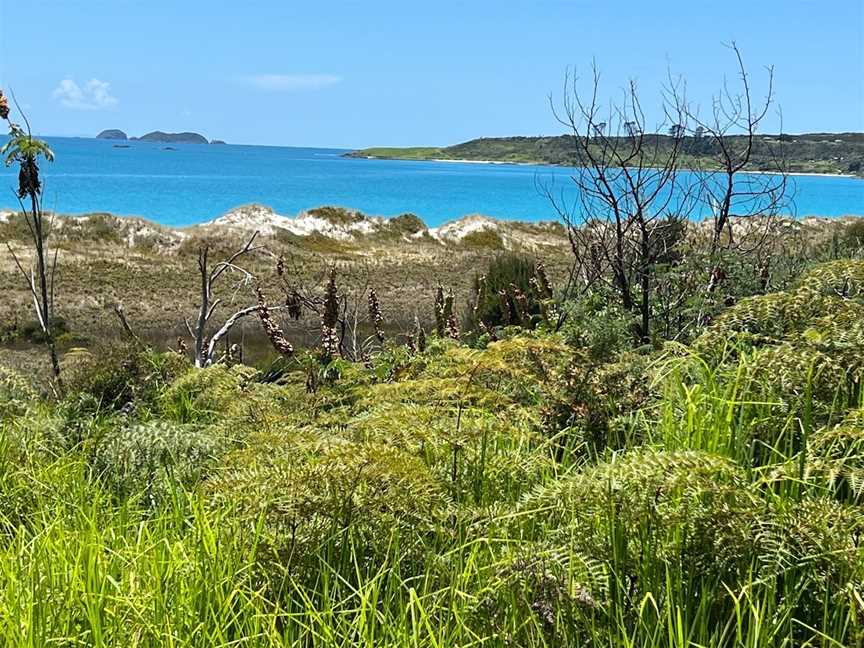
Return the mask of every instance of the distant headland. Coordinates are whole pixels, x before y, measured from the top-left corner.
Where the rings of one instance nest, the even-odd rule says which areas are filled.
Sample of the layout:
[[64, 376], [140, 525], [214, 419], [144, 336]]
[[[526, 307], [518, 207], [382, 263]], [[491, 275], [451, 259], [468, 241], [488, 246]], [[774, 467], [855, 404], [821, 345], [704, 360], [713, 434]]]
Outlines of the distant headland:
[[[775, 170], [777, 155], [782, 157], [789, 173], [806, 174], [864, 176], [864, 133], [821, 133], [758, 135], [749, 161], [744, 170], [756, 172]], [[542, 137], [494, 137], [480, 138], [447, 147], [369, 148], [346, 153], [346, 157], [410, 160], [426, 160], [521, 164], [578, 165], [573, 148], [572, 135]], [[684, 168], [716, 168], [717, 144], [707, 137], [685, 137], [680, 161]], [[654, 148], [670, 150], [672, 138], [662, 134], [645, 134]], [[744, 135], [729, 136], [730, 143], [745, 139]], [[610, 136], [608, 141], [613, 143], [620, 139], [626, 143], [627, 139]]]
[[215, 139], [211, 141], [199, 133], [191, 132], [170, 133], [159, 131], [150, 132], [138, 138], [134, 137], [128, 137], [124, 131], [117, 129], [109, 129], [101, 131], [97, 136], [97, 139], [119, 140], [126, 141], [141, 141], [163, 143], [216, 144], [225, 144], [224, 141]]

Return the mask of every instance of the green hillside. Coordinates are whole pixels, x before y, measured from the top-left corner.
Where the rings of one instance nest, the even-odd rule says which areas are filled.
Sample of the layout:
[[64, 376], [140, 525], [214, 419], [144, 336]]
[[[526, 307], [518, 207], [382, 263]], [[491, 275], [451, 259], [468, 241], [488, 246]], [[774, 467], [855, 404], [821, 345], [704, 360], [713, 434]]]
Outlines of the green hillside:
[[[373, 148], [350, 152], [348, 156], [414, 160], [442, 159], [541, 164], [570, 165], [575, 163], [572, 135], [547, 137], [515, 137], [481, 138], [447, 147]], [[771, 170], [775, 168], [772, 150], [780, 151], [786, 158], [790, 172], [864, 175], [864, 133], [813, 133], [798, 135], [763, 135], [757, 139], [753, 157], [748, 170]], [[707, 138], [687, 137], [684, 144], [683, 166], [702, 166], [711, 167], [718, 152], [717, 145]], [[668, 147], [673, 140], [663, 135], [647, 135], [647, 147]]]

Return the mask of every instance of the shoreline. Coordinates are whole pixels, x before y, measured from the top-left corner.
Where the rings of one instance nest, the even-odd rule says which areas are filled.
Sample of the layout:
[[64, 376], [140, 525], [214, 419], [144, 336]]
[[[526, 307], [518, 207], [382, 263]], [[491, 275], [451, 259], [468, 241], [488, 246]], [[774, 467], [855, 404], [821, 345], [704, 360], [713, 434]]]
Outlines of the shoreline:
[[[452, 159], [435, 158], [424, 160], [413, 160], [416, 161], [427, 161], [447, 163], [483, 164], [494, 165], [531, 166], [558, 166], [539, 162], [519, 162], [496, 160], [480, 160]], [[413, 161], [408, 159], [396, 158], [371, 158], [374, 159], [392, 159], [398, 161]]]
[[[428, 162], [494, 165], [529, 166], [565, 168], [572, 168], [567, 165], [536, 161], [530, 162], [520, 162], [501, 160], [481, 160], [454, 158], [410, 158], [378, 156], [346, 156], [350, 158], [370, 160], [385, 160], [405, 162]], [[846, 173], [805, 171], [798, 172], [787, 172], [786, 176], [844, 178], [864, 180], [864, 176]], [[744, 174], [773, 175], [782, 175], [771, 171], [749, 170], [737, 172]], [[692, 172], [695, 169], [683, 168], [680, 170]], [[722, 172], [718, 168], [709, 172]]]

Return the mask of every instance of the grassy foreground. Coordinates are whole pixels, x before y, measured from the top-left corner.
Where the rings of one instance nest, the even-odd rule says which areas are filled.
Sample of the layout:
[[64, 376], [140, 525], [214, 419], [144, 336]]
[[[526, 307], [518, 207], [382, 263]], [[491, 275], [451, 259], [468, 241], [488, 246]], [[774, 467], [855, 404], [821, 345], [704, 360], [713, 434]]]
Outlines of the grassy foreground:
[[864, 516], [860, 505], [864, 480], [864, 416], [860, 381], [864, 367], [864, 262], [836, 261], [814, 267], [788, 291], [745, 299], [729, 309], [689, 346], [670, 344], [641, 352], [605, 352], [575, 327], [556, 333], [508, 328], [499, 341], [466, 346], [433, 337], [423, 353], [386, 345], [366, 367], [337, 360], [321, 368], [279, 363], [263, 371], [237, 365], [193, 370], [181, 356], [134, 349], [67, 360], [68, 395], [60, 402], [44, 400], [20, 376], [4, 371], [0, 384], [0, 637], [7, 646], [855, 646], [864, 639]]

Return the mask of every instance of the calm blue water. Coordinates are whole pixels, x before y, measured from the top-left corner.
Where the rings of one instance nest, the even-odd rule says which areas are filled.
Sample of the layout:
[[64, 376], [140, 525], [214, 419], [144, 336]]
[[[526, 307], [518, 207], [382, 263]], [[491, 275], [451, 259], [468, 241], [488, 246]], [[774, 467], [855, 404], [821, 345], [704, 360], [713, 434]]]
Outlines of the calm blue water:
[[[342, 150], [277, 147], [174, 145], [175, 151], [164, 150], [165, 144], [130, 142], [130, 148], [114, 148], [114, 142], [94, 139], [47, 138], [56, 154], [56, 162], [43, 166], [45, 181], [44, 208], [74, 214], [98, 211], [141, 216], [169, 226], [191, 225], [215, 218], [233, 207], [252, 202], [266, 204], [285, 216], [326, 204], [356, 208], [367, 214], [391, 216], [407, 212], [415, 213], [431, 226], [469, 214], [480, 213], [499, 218], [535, 221], [556, 219], [555, 212], [536, 188], [536, 181], [554, 179], [559, 190], [568, 186], [567, 170], [548, 167], [349, 159], [341, 157]], [[864, 181], [858, 179], [796, 176], [793, 180], [795, 214], [833, 216], [864, 213]], [[16, 171], [0, 167], [0, 206], [15, 207]]]

